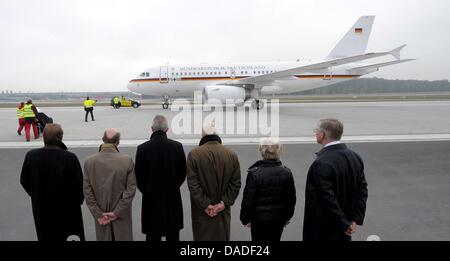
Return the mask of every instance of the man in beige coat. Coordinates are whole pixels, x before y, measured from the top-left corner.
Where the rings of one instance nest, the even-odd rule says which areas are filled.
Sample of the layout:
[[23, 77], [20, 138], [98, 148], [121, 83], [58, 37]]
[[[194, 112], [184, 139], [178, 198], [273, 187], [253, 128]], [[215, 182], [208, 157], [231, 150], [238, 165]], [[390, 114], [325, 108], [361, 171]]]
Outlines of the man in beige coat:
[[193, 234], [195, 241], [230, 241], [230, 236], [231, 207], [238, 195], [241, 185], [241, 176], [239, 160], [235, 153], [221, 144], [221, 140], [216, 131], [213, 122], [203, 128], [203, 137], [200, 142], [200, 146], [194, 149], [189, 153], [187, 161], [187, 179], [191, 197], [191, 207]]
[[84, 170], [85, 174], [84, 179], [83, 186], [86, 203], [95, 220], [96, 234], [97, 241], [129, 241], [133, 240], [132, 229], [132, 201], [135, 195], [136, 187], [136, 181], [133, 161], [130, 157], [119, 153], [118, 147], [120, 140], [120, 134], [117, 129], [107, 129], [104, 134], [102, 144], [99, 152], [87, 158], [84, 165]]

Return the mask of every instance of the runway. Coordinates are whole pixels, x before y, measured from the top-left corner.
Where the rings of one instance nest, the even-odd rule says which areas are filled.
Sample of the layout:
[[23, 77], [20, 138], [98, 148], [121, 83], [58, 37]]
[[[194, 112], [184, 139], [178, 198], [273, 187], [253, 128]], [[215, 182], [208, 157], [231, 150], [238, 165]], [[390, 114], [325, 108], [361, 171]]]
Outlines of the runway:
[[[345, 125], [345, 132], [344, 139], [355, 142], [386, 141], [450, 140], [450, 123], [447, 119], [450, 114], [450, 101], [439, 101], [421, 102], [413, 101], [409, 102], [356, 102], [293, 104], [280, 104], [277, 113], [263, 111], [259, 112], [253, 110], [247, 111], [240, 110], [230, 114], [232, 124], [228, 124], [227, 119], [223, 119], [222, 137], [235, 144], [257, 142], [259, 137], [273, 134], [269, 132], [263, 133], [260, 128], [252, 129], [263, 120], [267, 119], [274, 120], [274, 125], [278, 130], [278, 136], [287, 142], [304, 143], [313, 143], [313, 130], [318, 120], [322, 118], [334, 117], [342, 120]], [[137, 109], [127, 108], [116, 110], [110, 107], [101, 107], [95, 108], [95, 122], [84, 122], [84, 112], [82, 107], [54, 107], [41, 109], [63, 127], [65, 141], [74, 146], [91, 146], [99, 144], [103, 131], [109, 127], [116, 127], [120, 129], [124, 144], [134, 146], [149, 138], [151, 121], [155, 115], [162, 114], [175, 124], [179, 123], [178, 119], [185, 117], [188, 126], [188, 132], [180, 132], [176, 125], [171, 128], [168, 135], [187, 144], [195, 144], [200, 137], [201, 119], [212, 116], [213, 112], [203, 112], [200, 118], [200, 122], [195, 122], [194, 111], [190, 114], [191, 118], [177, 111], [168, 110], [164, 111], [158, 106], [147, 105]], [[24, 147], [40, 146], [41, 142], [27, 144], [23, 143], [25, 137], [16, 135], [17, 121], [15, 109], [1, 108], [0, 113], [0, 120], [3, 126], [0, 130], [0, 148]], [[233, 124], [231, 131], [227, 131], [229, 126]], [[226, 114], [218, 113], [219, 117]]]
[[[318, 119], [332, 117], [340, 118], [345, 124], [345, 141], [363, 157], [369, 186], [369, 197], [365, 223], [353, 240], [366, 240], [369, 235], [377, 235], [383, 240], [450, 240], [450, 122], [448, 118], [450, 111], [450, 101], [422, 102], [311, 103], [307, 104], [280, 104], [279, 111], [280, 138], [284, 145], [283, 163], [293, 171], [297, 193], [297, 203], [294, 218], [283, 234], [283, 240], [301, 240], [302, 232], [305, 184], [307, 171], [320, 147], [315, 144], [313, 130]], [[81, 107], [60, 107], [42, 108], [46, 113], [63, 126], [64, 139], [70, 150], [76, 153], [82, 164], [87, 156], [96, 152], [104, 130], [109, 127], [118, 127], [122, 134], [121, 152], [134, 157], [136, 145], [149, 138], [151, 120], [157, 114], [164, 114], [171, 120], [179, 114], [175, 111], [164, 111], [158, 106], [144, 106], [138, 109], [123, 109], [117, 110], [107, 107], [95, 108], [96, 122], [84, 123], [84, 112]], [[0, 109], [0, 118], [2, 125], [0, 132], [0, 204], [5, 211], [0, 211], [0, 240], [35, 240], [36, 237], [29, 198], [19, 184], [20, 171], [24, 156], [29, 149], [42, 146], [42, 139], [29, 143], [24, 142], [24, 137], [16, 134], [17, 122], [15, 109]], [[224, 144], [236, 151], [241, 162], [242, 184], [245, 185], [246, 169], [260, 157], [256, 145], [261, 133], [224, 134]], [[250, 240], [250, 233], [238, 220], [243, 187], [232, 210], [231, 240]], [[182, 188], [185, 227], [181, 232], [181, 240], [192, 240], [189, 194], [185, 183]], [[140, 231], [140, 217], [141, 195], [138, 191], [133, 204], [134, 240], [144, 240]], [[182, 141], [187, 154], [199, 141], [200, 134], [176, 134], [171, 130], [169, 137]], [[88, 240], [95, 240], [94, 220], [83, 204], [85, 230]], [[240, 125], [238, 116], [234, 125]]]

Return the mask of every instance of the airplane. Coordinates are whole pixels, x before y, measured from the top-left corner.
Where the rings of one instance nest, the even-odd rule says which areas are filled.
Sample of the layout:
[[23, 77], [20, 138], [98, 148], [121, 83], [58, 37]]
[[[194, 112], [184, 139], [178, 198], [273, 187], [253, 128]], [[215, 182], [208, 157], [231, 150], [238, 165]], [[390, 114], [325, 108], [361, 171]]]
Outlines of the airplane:
[[[329, 85], [353, 79], [378, 71], [380, 68], [410, 61], [415, 59], [401, 59], [400, 51], [407, 45], [401, 46], [390, 51], [384, 52], [366, 53], [367, 45], [374, 21], [376, 16], [361, 16], [323, 61], [315, 62], [280, 62], [258, 63], [234, 63], [187, 65], [166, 65], [150, 68], [142, 72], [128, 83], [127, 88], [135, 94], [158, 96], [163, 98], [162, 109], [168, 109], [172, 98], [190, 96], [197, 92], [201, 92], [204, 104], [218, 102], [223, 104], [227, 102], [232, 101], [239, 106], [250, 100], [252, 108], [259, 110], [265, 106], [260, 98], [264, 95], [271, 95], [286, 94], [319, 88]], [[362, 63], [367, 60], [384, 56], [392, 56], [392, 61], [373, 64]]]

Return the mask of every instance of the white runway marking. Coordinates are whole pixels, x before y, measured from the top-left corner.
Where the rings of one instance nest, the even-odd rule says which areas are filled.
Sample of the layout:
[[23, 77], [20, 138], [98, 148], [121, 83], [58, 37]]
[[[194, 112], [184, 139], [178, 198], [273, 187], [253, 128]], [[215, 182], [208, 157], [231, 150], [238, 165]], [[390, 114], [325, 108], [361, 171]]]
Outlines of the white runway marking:
[[[419, 134], [415, 135], [379, 135], [357, 136], [345, 136], [342, 141], [348, 143], [366, 143], [389, 142], [412, 142], [435, 141], [450, 141], [450, 134]], [[0, 149], [27, 148], [35, 148], [43, 146], [42, 138], [41, 140], [29, 142], [0, 142]], [[259, 143], [260, 137], [250, 137], [228, 138], [226, 137], [222, 139], [224, 145], [253, 145]], [[102, 143], [98, 140], [68, 140], [63, 142], [70, 148], [97, 147]], [[280, 141], [284, 144], [313, 144], [316, 142], [314, 137], [280, 137]], [[147, 140], [122, 140], [120, 146], [123, 147], [134, 147], [146, 141]], [[183, 139], [175, 139], [185, 145], [198, 145], [200, 138], [192, 139], [181, 138]]]

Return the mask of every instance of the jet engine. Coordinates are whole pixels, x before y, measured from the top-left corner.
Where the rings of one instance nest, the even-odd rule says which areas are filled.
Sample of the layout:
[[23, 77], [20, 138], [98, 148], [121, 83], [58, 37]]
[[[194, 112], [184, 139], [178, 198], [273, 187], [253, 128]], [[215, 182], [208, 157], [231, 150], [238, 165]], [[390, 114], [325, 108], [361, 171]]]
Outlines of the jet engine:
[[248, 99], [250, 98], [250, 94], [248, 90], [244, 88], [236, 86], [226, 85], [213, 85], [209, 86], [206, 86], [203, 91], [203, 99], [204, 103], [213, 104], [225, 104], [227, 103], [242, 104]]

